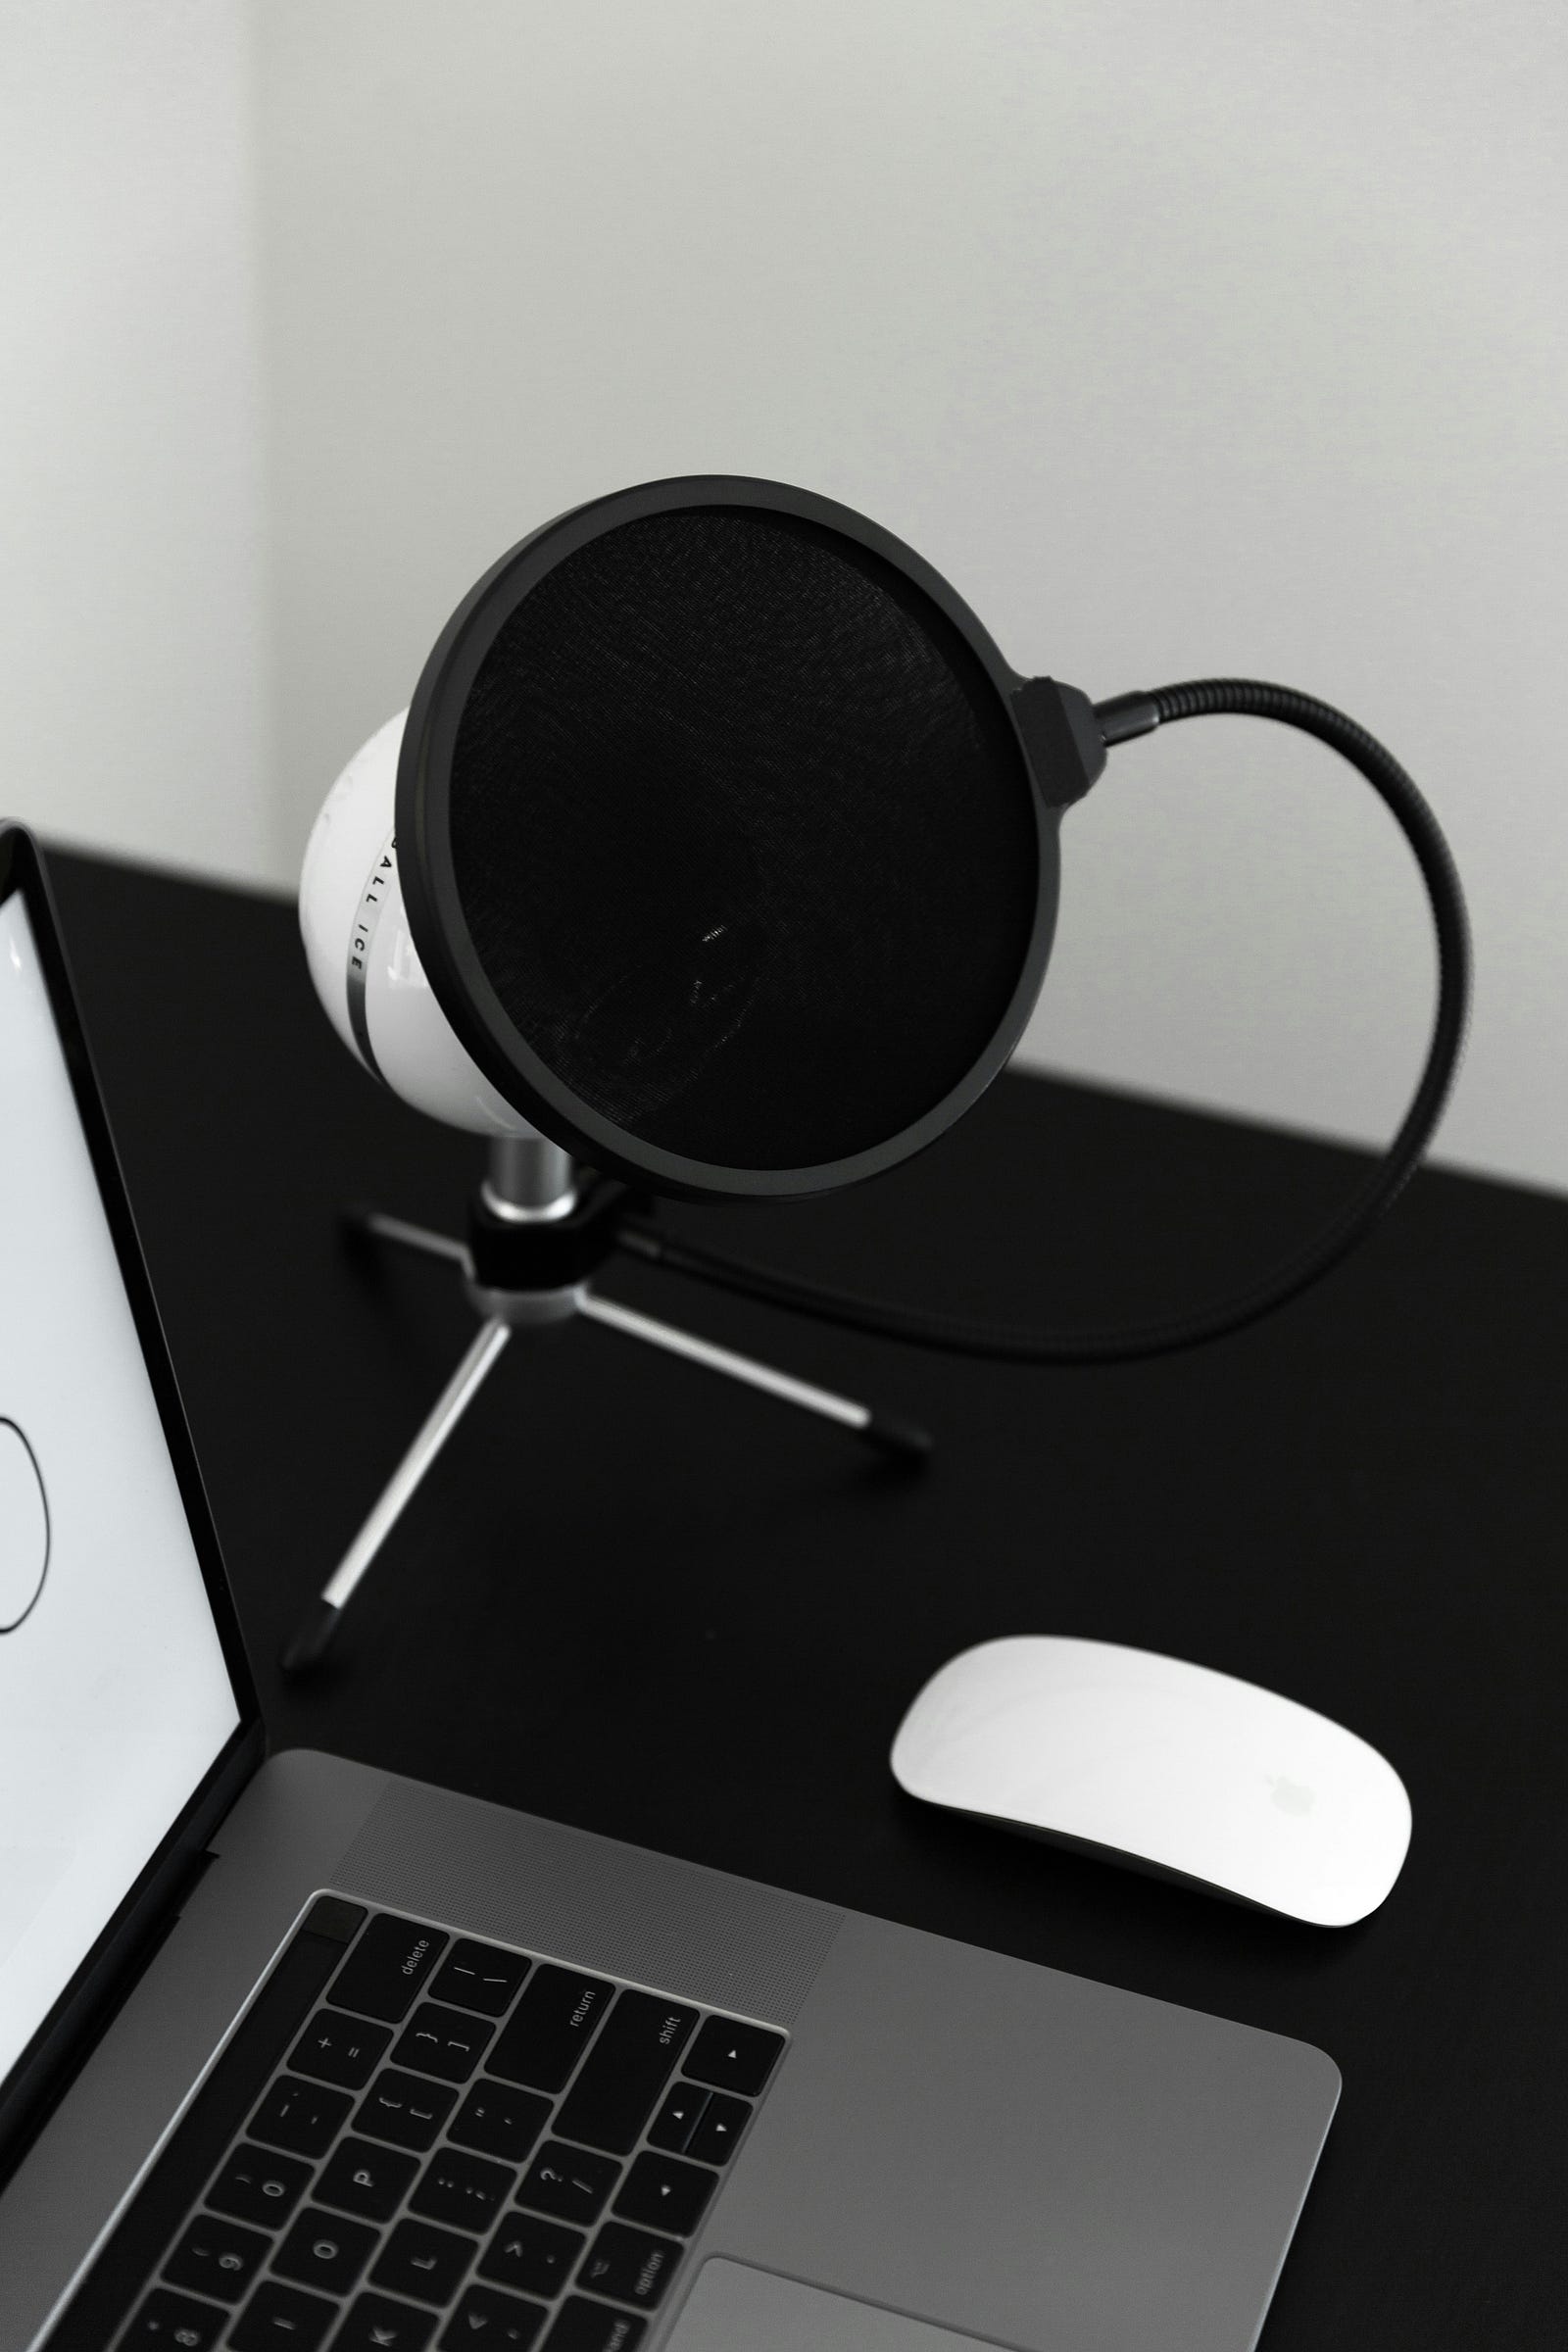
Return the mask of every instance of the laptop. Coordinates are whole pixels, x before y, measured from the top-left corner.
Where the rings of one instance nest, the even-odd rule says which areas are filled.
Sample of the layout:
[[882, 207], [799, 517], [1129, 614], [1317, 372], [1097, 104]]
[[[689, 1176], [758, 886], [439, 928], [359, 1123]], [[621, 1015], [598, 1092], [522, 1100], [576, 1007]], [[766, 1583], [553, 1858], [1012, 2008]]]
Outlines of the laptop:
[[1255, 2341], [1339, 2094], [1334, 2064], [1301, 2043], [663, 1857], [311, 1750], [271, 1754], [76, 1010], [38, 853], [14, 827], [0, 837], [0, 2337], [4, 2352], [1243, 2352]]

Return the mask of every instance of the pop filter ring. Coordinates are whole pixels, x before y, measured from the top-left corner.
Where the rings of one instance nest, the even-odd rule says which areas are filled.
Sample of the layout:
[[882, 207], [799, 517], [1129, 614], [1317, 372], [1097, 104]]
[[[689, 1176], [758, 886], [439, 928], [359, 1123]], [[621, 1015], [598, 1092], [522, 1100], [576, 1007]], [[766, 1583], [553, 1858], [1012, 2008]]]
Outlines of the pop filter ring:
[[[633, 1185], [681, 1199], [804, 1198], [881, 1173], [933, 1142], [977, 1100], [1012, 1054], [1040, 992], [1054, 931], [1059, 884], [1058, 811], [1093, 780], [1082, 768], [1088, 737], [1069, 743], [1059, 715], [1030, 701], [1044, 685], [1014, 672], [976, 616], [938, 572], [900, 540], [847, 507], [786, 484], [728, 475], [684, 477], [638, 486], [572, 509], [527, 536], [498, 561], [458, 607], [431, 652], [413, 696], [400, 753], [395, 798], [398, 864], [412, 933], [440, 1010], [479, 1068], [516, 1108], [578, 1157]], [[601, 1114], [552, 1069], [511, 1019], [481, 963], [462, 904], [452, 845], [452, 776], [458, 734], [471, 688], [499, 634], [526, 598], [560, 564], [616, 528], [651, 517], [717, 507], [759, 511], [864, 551], [879, 564], [881, 583], [950, 629], [971, 682], [978, 671], [993, 688], [1034, 814], [1038, 860], [1033, 921], [1017, 978], [1001, 1018], [962, 1077], [920, 1116], [867, 1149], [815, 1164], [782, 1168], [713, 1164], [655, 1146]]]
[[[954, 1352], [1023, 1362], [1063, 1364], [1135, 1360], [1188, 1348], [1248, 1326], [1312, 1284], [1362, 1241], [1407, 1181], [1444, 1107], [1461, 1049], [1468, 1001], [1469, 948], [1462, 894], [1442, 831], [1410, 778], [1381, 744], [1347, 714], [1294, 690], [1250, 680], [1207, 680], [1092, 706], [1075, 690], [1014, 673], [969, 608], [914, 551], [853, 511], [789, 485], [733, 476], [699, 476], [644, 485], [573, 509], [517, 544], [474, 586], [438, 639], [413, 699], [399, 762], [396, 802], [399, 861], [412, 930], [440, 1008], [475, 1061], [516, 1107], [577, 1155], [635, 1186], [685, 1199], [802, 1198], [883, 1172], [937, 1139], [982, 1093], [1011, 1054], [1037, 997], [1053, 940], [1059, 876], [1059, 809], [1089, 788], [1109, 747], [1175, 719], [1232, 711], [1270, 718], [1319, 736], [1354, 764], [1387, 804], [1417, 858], [1433, 914], [1439, 956], [1439, 998], [1425, 1069], [1401, 1125], [1380, 1162], [1308, 1246], [1216, 1307], [1106, 1331], [1050, 1332], [924, 1312], [774, 1274], [679, 1242], [630, 1216], [620, 1246], [703, 1281], [844, 1326]], [[464, 708], [479, 668], [508, 619], [554, 566], [607, 533], [647, 516], [724, 507], [764, 511], [863, 548], [953, 631], [971, 676], [977, 668], [995, 691], [1029, 785], [1041, 859], [1029, 946], [1004, 1015], [957, 1084], [923, 1114], [863, 1152], [789, 1169], [719, 1165], [663, 1151], [601, 1116], [545, 1064], [510, 1020], [484, 974], [461, 906], [448, 825], [452, 760]]]

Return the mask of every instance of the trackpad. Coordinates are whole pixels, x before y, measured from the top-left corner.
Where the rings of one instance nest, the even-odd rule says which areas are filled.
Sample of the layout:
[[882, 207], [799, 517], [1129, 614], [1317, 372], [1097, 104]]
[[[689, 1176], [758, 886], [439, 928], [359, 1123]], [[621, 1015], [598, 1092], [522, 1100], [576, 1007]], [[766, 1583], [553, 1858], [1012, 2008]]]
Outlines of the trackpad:
[[707, 2262], [667, 2345], [667, 2352], [991, 2352], [981, 2339], [716, 2257]]

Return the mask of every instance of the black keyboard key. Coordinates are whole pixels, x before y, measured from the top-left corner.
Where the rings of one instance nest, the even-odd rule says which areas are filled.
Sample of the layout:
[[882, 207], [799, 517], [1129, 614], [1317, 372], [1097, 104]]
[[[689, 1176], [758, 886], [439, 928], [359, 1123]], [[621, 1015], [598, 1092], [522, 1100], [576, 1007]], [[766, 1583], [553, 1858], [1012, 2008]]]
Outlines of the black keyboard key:
[[656, 2306], [686, 2250], [678, 2243], [612, 2221], [604, 2225], [582, 2265], [576, 2283], [580, 2286], [646, 2309]]
[[381, 2073], [354, 2117], [356, 2131], [418, 2151], [429, 2149], [456, 2101], [456, 2092], [432, 2082], [388, 2068]]
[[520, 2204], [560, 2219], [590, 2225], [598, 2219], [622, 2169], [616, 2161], [552, 2140], [545, 2143], [526, 2172], [516, 2194]]
[[337, 1896], [324, 1894], [317, 1898], [302, 1924], [305, 1931], [334, 1940], [341, 1946], [349, 1945], [368, 1915], [366, 1907]]
[[685, 2062], [684, 2072], [705, 2083], [752, 2097], [761, 2089], [784, 2045], [784, 2036], [765, 2029], [711, 2016], [705, 2023]]
[[442, 1932], [384, 1914], [369, 1922], [324, 1996], [331, 2005], [393, 2024], [402, 2022], [450, 1940]]
[[467, 2289], [441, 2337], [440, 2352], [465, 2352], [467, 2346], [477, 2347], [479, 2352], [531, 2352], [548, 2315], [544, 2307], [477, 2284]]
[[487, 2230], [509, 2197], [516, 2176], [513, 2169], [456, 2149], [442, 2148], [431, 2159], [410, 2201], [411, 2210], [428, 2218], [479, 2232]]
[[272, 2084], [250, 2122], [249, 2131], [253, 2138], [305, 2156], [316, 2157], [325, 2152], [347, 2117], [353, 2101], [341, 2090], [285, 2076]]
[[291, 2053], [288, 2064], [298, 2074], [354, 2089], [363, 2088], [384, 2054], [391, 2039], [390, 2028], [323, 2010], [315, 2017]]
[[321, 2203], [377, 2221], [390, 2220], [418, 2169], [416, 2157], [350, 2136], [337, 2147], [317, 2184], [315, 2194]]
[[695, 2129], [712, 2094], [705, 2088], [682, 2079], [672, 2085], [648, 2131], [649, 2141], [654, 2145], [674, 2153], [684, 2152]]
[[463, 2082], [469, 2077], [495, 2031], [494, 2026], [464, 2012], [425, 2002], [416, 2010], [392, 2053], [395, 2063], [426, 2072], [451, 2082]]
[[505, 2218], [478, 2266], [480, 2277], [524, 2293], [552, 2297], [565, 2284], [585, 2241], [583, 2234], [515, 2211]]
[[555, 2124], [559, 2134], [615, 2153], [626, 2154], [635, 2144], [696, 2021], [696, 2012], [646, 1993], [628, 1990], [621, 1992]]
[[632, 2352], [646, 2331], [647, 2322], [587, 2298], [573, 2296], [564, 2306], [541, 2352]]
[[279, 2228], [292, 2211], [310, 2178], [310, 2165], [245, 2142], [233, 2150], [206, 2193], [206, 2203], [218, 2212], [265, 2227]]
[[210, 2352], [229, 2317], [228, 2313], [161, 2286], [145, 2299], [122, 2341], [122, 2352]]
[[612, 2208], [618, 2218], [690, 2236], [697, 2226], [718, 2182], [711, 2171], [669, 2155], [645, 2152], [634, 2160]]
[[407, 2294], [442, 2305], [453, 2297], [475, 2252], [473, 2240], [420, 2221], [405, 2219], [394, 2229], [370, 2275], [372, 2283], [398, 2294]]
[[429, 1987], [434, 1998], [470, 2009], [492, 2018], [500, 2018], [511, 2005], [532, 1963], [522, 1956], [466, 1939], [457, 1941]]
[[727, 2161], [752, 2112], [750, 2102], [715, 2091], [708, 2101], [687, 2142], [685, 2153], [694, 2159], [717, 2165]]
[[489, 2057], [486, 2072], [547, 2091], [563, 2089], [611, 2002], [615, 1988], [602, 1980], [548, 1964], [539, 1965]]
[[460, 2144], [514, 2162], [521, 2162], [534, 2146], [548, 2119], [552, 2107], [550, 2099], [486, 2079], [472, 2085], [449, 2128], [449, 2137]]
[[339, 2316], [340, 2306], [292, 2286], [264, 2281], [233, 2328], [227, 2340], [232, 2352], [318, 2352], [328, 2328]]
[[374, 2229], [308, 2205], [294, 2223], [273, 2259], [273, 2269], [283, 2277], [326, 2292], [345, 2294], [356, 2285], [379, 2234]]
[[201, 2214], [183, 2231], [162, 2272], [171, 2284], [228, 2303], [236, 2303], [255, 2278], [270, 2248], [270, 2239], [235, 2223]]
[[368, 2291], [356, 2299], [339, 2333], [333, 2338], [331, 2352], [425, 2352], [438, 2322], [435, 2314], [380, 2294]]

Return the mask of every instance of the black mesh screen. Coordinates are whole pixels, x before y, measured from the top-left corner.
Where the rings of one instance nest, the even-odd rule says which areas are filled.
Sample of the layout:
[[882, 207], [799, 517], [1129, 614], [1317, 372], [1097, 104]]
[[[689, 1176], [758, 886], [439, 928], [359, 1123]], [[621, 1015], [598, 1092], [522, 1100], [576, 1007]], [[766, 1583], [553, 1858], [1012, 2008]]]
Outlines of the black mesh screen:
[[909, 581], [845, 536], [758, 508], [682, 510], [621, 524], [565, 559], [516, 607], [484, 661], [461, 717], [450, 776], [450, 835], [459, 897], [478, 960], [508, 1014], [535, 1053], [583, 1102], [642, 1142], [711, 1165], [798, 1168], [852, 1155], [899, 1134], [944, 1099], [990, 1044], [1019, 978], [1036, 921], [1039, 855], [1030, 787], [994, 686], [956, 631]]

